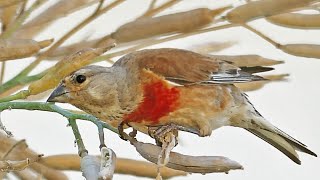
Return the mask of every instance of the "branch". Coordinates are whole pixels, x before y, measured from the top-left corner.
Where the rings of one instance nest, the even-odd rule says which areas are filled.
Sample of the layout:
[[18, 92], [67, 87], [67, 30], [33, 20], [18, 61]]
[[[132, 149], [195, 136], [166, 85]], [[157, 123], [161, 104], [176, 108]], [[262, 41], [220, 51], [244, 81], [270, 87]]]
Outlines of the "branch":
[[[116, 161], [116, 166], [115, 173], [119, 174], [123, 174], [136, 176], [141, 177], [147, 177], [152, 178], [156, 177], [157, 173], [157, 167], [155, 164], [143, 161], [128, 159], [122, 158], [118, 158], [117, 156]], [[78, 155], [74, 154], [64, 154], [60, 155], [57, 155], [49, 156], [42, 158], [41, 157], [40, 163], [41, 163], [46, 166], [50, 167], [57, 170], [66, 170], [79, 171], [80, 169], [80, 159]], [[188, 174], [185, 172], [176, 170], [165, 167], [164, 167], [160, 169], [161, 174], [165, 179], [178, 176], [185, 176]], [[99, 158], [99, 156], [95, 157]]]
[[112, 126], [106, 123], [101, 121], [95, 117], [91, 115], [87, 114], [77, 114], [67, 110], [61, 108], [52, 103], [34, 102], [6, 102], [4, 103], [0, 103], [0, 112], [4, 110], [11, 109], [16, 109], [33, 110], [37, 110], [51, 112], [55, 112], [60, 114], [68, 119], [75, 119], [84, 120], [92, 122], [97, 125], [102, 126], [107, 129], [108, 129], [113, 132], [118, 133], [118, 130]]

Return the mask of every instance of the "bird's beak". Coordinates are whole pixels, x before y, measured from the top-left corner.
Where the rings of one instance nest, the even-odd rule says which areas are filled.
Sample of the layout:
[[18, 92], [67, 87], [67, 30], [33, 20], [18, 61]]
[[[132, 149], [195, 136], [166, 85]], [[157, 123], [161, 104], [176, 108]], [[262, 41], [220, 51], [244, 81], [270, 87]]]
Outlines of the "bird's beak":
[[51, 94], [47, 100], [47, 102], [63, 102], [61, 103], [65, 102], [66, 98], [67, 98], [66, 94], [69, 93], [66, 87], [62, 84], [60, 84]]

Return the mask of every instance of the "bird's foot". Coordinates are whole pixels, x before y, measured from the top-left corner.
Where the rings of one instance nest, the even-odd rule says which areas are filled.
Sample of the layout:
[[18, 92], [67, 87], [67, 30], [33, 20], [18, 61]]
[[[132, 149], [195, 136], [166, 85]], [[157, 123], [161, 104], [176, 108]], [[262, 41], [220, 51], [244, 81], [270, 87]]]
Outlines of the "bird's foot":
[[124, 132], [124, 125], [126, 125], [126, 122], [122, 121], [118, 126], [119, 137], [124, 140], [126, 141], [129, 140], [125, 137], [129, 136]]
[[126, 141], [132, 138], [135, 138], [137, 134], [137, 130], [133, 128], [132, 127], [132, 132], [129, 133], [129, 136], [128, 134], [124, 132], [124, 127], [125, 125], [130, 126], [128, 123], [122, 121], [118, 126], [119, 137], [124, 140]]
[[[151, 127], [153, 126], [148, 127], [148, 130], [149, 136], [155, 139], [158, 146], [160, 146], [162, 145], [161, 140], [159, 143], [159, 138], [164, 137], [166, 133], [171, 132], [175, 132], [176, 134], [176, 138], [178, 135], [178, 131], [183, 131], [195, 134], [200, 136], [201, 132], [199, 130], [195, 130], [191, 128], [185, 127], [178, 125], [174, 124], [170, 123], [172, 124], [165, 125], [158, 127], [160, 126]], [[176, 142], [178, 142], [177, 140]]]

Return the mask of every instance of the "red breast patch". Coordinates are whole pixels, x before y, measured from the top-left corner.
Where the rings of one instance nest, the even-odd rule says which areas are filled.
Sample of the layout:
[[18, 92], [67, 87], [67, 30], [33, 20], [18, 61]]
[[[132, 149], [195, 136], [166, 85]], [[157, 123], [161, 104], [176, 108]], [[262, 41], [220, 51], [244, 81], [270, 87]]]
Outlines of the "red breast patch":
[[176, 109], [178, 105], [178, 101], [180, 93], [178, 88], [174, 87], [169, 87], [165, 82], [161, 81], [152, 82], [143, 86], [144, 96], [143, 100], [139, 105], [136, 110], [129, 114], [124, 117], [124, 120], [128, 122], [140, 122], [145, 121], [150, 122], [154, 124], [158, 123], [160, 118], [168, 114]]

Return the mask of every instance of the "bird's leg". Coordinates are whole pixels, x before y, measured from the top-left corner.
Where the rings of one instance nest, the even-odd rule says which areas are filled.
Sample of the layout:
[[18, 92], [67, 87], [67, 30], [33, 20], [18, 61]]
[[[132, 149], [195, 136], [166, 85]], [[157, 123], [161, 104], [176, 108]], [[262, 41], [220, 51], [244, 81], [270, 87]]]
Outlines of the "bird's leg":
[[[151, 127], [153, 126], [148, 127], [148, 131], [149, 135], [150, 136], [155, 139], [158, 146], [161, 146], [162, 144], [160, 140], [159, 142], [159, 138], [163, 137], [166, 133], [173, 131], [183, 131], [195, 134], [200, 136], [200, 132], [197, 130], [196, 130], [189, 128], [174, 124], [170, 123], [172, 124], [165, 125], [158, 127], [160, 126]], [[178, 142], [177, 140], [176, 142]]]
[[124, 121], [121, 121], [121, 122], [118, 126], [119, 137], [124, 140], [126, 141], [129, 140], [125, 138], [125, 135], [127, 135], [124, 131], [124, 125], [128, 124]]
[[[131, 127], [127, 122], [122, 121], [118, 126], [119, 136], [120, 138], [126, 141], [129, 139], [125, 138], [125, 135], [127, 135], [124, 131], [124, 125], [126, 125], [130, 127]], [[133, 138], [135, 138], [137, 133], [137, 130], [132, 127], [132, 131], [132, 132], [129, 133], [129, 136]]]
[[100, 150], [104, 147], [106, 147], [105, 142], [104, 133], [103, 126], [101, 125], [99, 126], [98, 127], [98, 131], [99, 135], [100, 147], [99, 145]]

